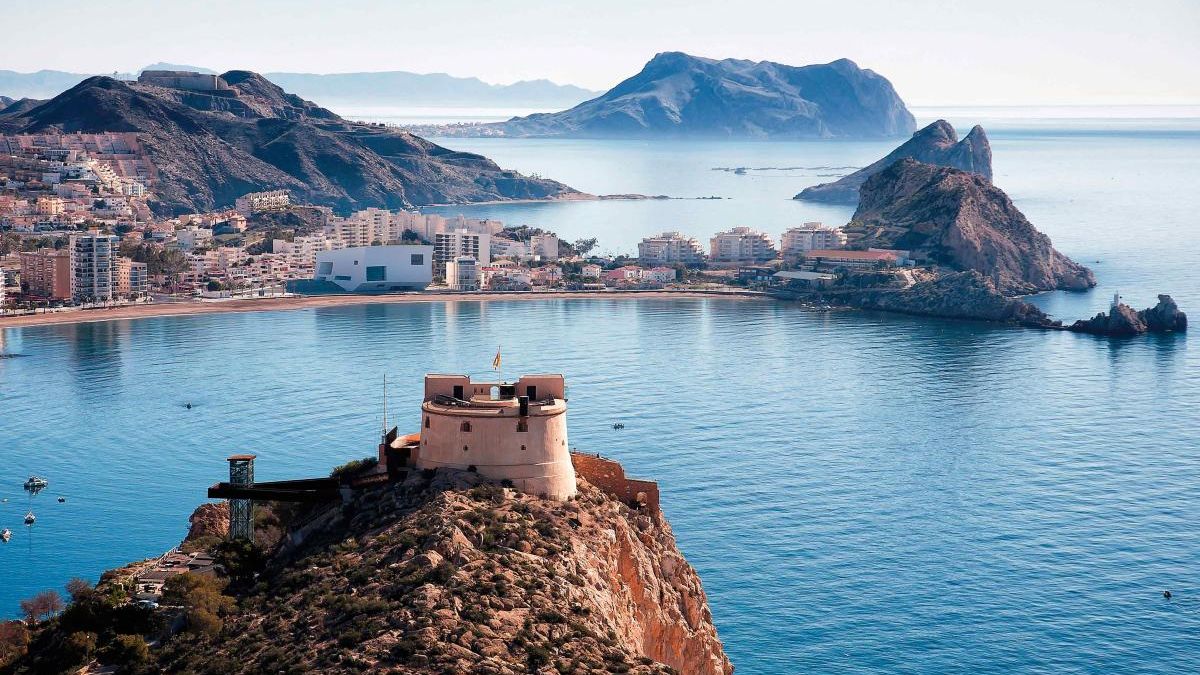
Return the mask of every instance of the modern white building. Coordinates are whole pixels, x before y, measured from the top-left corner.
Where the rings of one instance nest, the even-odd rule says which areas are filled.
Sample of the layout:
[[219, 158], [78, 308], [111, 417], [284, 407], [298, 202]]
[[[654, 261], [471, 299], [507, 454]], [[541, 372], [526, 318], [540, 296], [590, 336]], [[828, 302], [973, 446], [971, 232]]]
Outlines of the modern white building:
[[785, 257], [796, 257], [812, 250], [828, 250], [844, 248], [847, 242], [847, 237], [841, 229], [828, 227], [819, 222], [806, 222], [802, 226], [790, 228], [783, 233], [781, 240], [781, 251]]
[[93, 302], [112, 301], [117, 290], [117, 256], [119, 241], [118, 237], [94, 230], [89, 233], [71, 236], [70, 244], [72, 283], [72, 295], [77, 302]]
[[765, 233], [746, 227], [736, 227], [726, 232], [720, 232], [711, 239], [710, 257], [713, 262], [730, 263], [755, 263], [768, 261], [776, 258], [777, 253], [772, 238]]
[[477, 260], [470, 256], [458, 256], [446, 262], [445, 273], [447, 284], [452, 290], [469, 291], [476, 291], [480, 289], [480, 266]]
[[704, 261], [704, 253], [700, 243], [695, 238], [687, 237], [678, 232], [665, 232], [660, 235], [643, 239], [638, 245], [639, 259], [642, 264], [649, 265], [663, 265], [679, 263], [686, 265], [698, 265]]
[[436, 233], [433, 240], [434, 247], [433, 270], [435, 275], [445, 275], [445, 265], [453, 259], [464, 256], [474, 258], [479, 266], [487, 266], [490, 262], [490, 235], [486, 233], [475, 232], [460, 230]]
[[424, 290], [432, 280], [433, 247], [426, 245], [390, 245], [343, 248], [345, 249], [317, 252], [314, 280], [331, 282], [351, 293], [379, 293], [401, 291]]

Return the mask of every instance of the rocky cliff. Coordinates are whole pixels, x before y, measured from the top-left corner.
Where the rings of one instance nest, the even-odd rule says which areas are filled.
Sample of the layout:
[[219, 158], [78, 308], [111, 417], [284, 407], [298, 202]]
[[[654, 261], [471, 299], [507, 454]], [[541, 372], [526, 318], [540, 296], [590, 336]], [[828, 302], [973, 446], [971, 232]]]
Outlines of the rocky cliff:
[[1138, 311], [1123, 303], [1118, 303], [1107, 313], [1100, 313], [1088, 320], [1078, 320], [1069, 327], [1071, 331], [1116, 336], [1128, 336], [1151, 332], [1187, 332], [1187, 317], [1169, 295], [1159, 294], [1158, 303], [1153, 307]]
[[974, 270], [991, 279], [998, 293], [1007, 296], [1057, 289], [1082, 290], [1096, 285], [1092, 272], [1055, 250], [1048, 237], [1036, 229], [1004, 193], [979, 174], [902, 159], [867, 179], [860, 192], [860, 203], [846, 230], [855, 246], [910, 250], [915, 259], [951, 271]]
[[362, 492], [350, 504], [308, 514], [305, 541], [281, 551], [267, 565], [254, 586], [238, 593], [238, 610], [227, 616], [219, 637], [169, 641], [158, 657], [161, 668], [197, 672], [274, 672], [281, 669], [340, 673], [364, 669], [402, 673], [465, 672], [517, 673], [540, 672], [731, 673], [732, 668], [717, 637], [700, 580], [676, 548], [670, 526], [658, 511], [632, 508], [582, 481], [578, 498], [569, 502], [546, 501], [480, 482], [475, 474], [442, 471], [432, 476], [415, 475], [404, 484]]
[[908, 140], [883, 158], [834, 182], [808, 187], [796, 195], [794, 199], [830, 203], [858, 204], [860, 187], [867, 179], [902, 159], [911, 159], [927, 164], [950, 167], [978, 174], [992, 181], [992, 155], [990, 145], [985, 132], [981, 126], [976, 125], [962, 140], [958, 139], [955, 129], [946, 120], [939, 120], [918, 131]]
[[775, 63], [732, 59], [716, 60], [675, 52], [658, 53], [640, 72], [598, 97], [561, 112], [528, 116], [489, 126], [489, 130], [512, 136], [555, 136], [649, 138], [678, 137], [741, 138], [872, 138], [908, 135], [915, 127], [915, 120], [887, 79], [844, 58], [831, 63], [796, 67]]
[[[257, 508], [256, 528], [268, 521], [280, 526], [271, 537], [255, 537], [268, 553], [265, 558], [240, 542], [215, 546], [219, 575], [216, 579], [186, 574], [170, 578], [158, 610], [121, 603], [133, 575], [146, 571], [153, 560], [106, 575], [96, 590], [72, 591], [74, 602], [60, 616], [38, 623], [11, 669], [15, 672], [73, 672], [89, 662], [119, 666], [124, 672], [251, 673], [613, 673], [727, 675], [733, 671], [717, 635], [699, 577], [678, 551], [669, 523], [655, 507], [628, 503], [580, 479], [578, 497], [564, 502], [545, 500], [488, 483], [472, 472], [414, 472], [406, 481], [362, 489], [344, 504]], [[191, 548], [224, 531], [222, 505], [204, 505], [192, 516]]]
[[259, 75], [246, 71], [231, 71], [221, 76], [232, 86], [229, 91], [193, 92], [93, 76], [51, 100], [14, 112], [19, 103], [0, 114], [0, 133], [136, 132], [158, 172], [156, 209], [166, 213], [209, 210], [230, 205], [243, 193], [272, 189], [289, 189], [296, 200], [346, 210], [368, 207], [405, 208], [417, 205], [511, 199], [537, 199], [579, 196], [577, 192], [555, 181], [528, 177], [502, 169], [482, 156], [449, 150], [403, 131], [346, 121], [332, 112], [285, 92]]

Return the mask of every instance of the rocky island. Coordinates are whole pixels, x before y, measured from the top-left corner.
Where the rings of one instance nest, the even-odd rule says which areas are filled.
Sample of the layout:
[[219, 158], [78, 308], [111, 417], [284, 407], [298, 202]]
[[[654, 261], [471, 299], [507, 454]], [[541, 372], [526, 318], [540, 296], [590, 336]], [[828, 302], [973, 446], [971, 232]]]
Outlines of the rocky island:
[[191, 73], [143, 74], [143, 81], [131, 82], [93, 76], [46, 102], [16, 102], [0, 111], [0, 134], [134, 133], [150, 168], [155, 210], [165, 215], [208, 211], [232, 205], [237, 197], [256, 191], [288, 190], [296, 201], [347, 211], [369, 207], [408, 208], [420, 205], [524, 199], [576, 198], [580, 193], [556, 181], [526, 176], [502, 169], [483, 156], [450, 150], [398, 129], [348, 121], [326, 109], [288, 93], [261, 76], [248, 71], [230, 71], [216, 77]]
[[938, 120], [913, 134], [910, 139], [879, 160], [834, 182], [812, 186], [801, 191], [793, 199], [829, 203], [857, 204], [859, 200], [859, 190], [868, 178], [891, 166], [901, 159], [910, 159], [926, 164], [949, 167], [978, 174], [990, 182], [992, 178], [992, 153], [985, 131], [978, 124], [960, 141], [953, 126], [944, 120]]
[[529, 115], [500, 123], [437, 128], [438, 134], [527, 137], [647, 138], [764, 138], [787, 139], [849, 138], [885, 138], [911, 134], [916, 121], [887, 79], [846, 59], [799, 67], [764, 61], [704, 58], [679, 52], [666, 52], [656, 55], [637, 73], [603, 94], [562, 112]]

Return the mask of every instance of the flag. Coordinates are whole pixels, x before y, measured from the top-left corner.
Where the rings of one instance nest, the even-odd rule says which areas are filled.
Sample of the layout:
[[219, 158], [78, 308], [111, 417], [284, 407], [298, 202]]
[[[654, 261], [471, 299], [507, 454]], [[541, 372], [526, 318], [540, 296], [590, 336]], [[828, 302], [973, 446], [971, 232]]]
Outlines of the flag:
[[492, 362], [492, 369], [499, 371], [501, 364], [501, 354], [499, 346]]

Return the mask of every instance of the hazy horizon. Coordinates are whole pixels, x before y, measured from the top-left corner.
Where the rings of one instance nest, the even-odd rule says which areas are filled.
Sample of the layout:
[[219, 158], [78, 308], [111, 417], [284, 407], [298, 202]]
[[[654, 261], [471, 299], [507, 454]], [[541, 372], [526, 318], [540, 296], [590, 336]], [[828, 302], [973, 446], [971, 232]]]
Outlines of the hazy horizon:
[[[319, 0], [278, 0], [154, 3], [147, 0], [115, 0], [104, 5], [62, 0], [52, 13], [72, 20], [55, 23], [55, 48], [46, 50], [42, 31], [11, 31], [0, 69], [24, 72], [55, 70], [82, 73], [132, 72], [153, 62], [181, 63], [218, 70], [247, 69], [262, 72], [329, 73], [402, 71], [476, 78], [492, 84], [541, 79], [603, 91], [637, 72], [656, 52], [681, 51], [712, 58], [736, 58], [802, 65], [848, 58], [887, 77], [909, 106], [990, 105], [1194, 105], [1200, 103], [1200, 79], [1193, 76], [1200, 57], [1200, 3], [1178, 0], [1100, 5], [1081, 0], [1053, 3], [1017, 0], [1004, 7], [925, 0], [900, 5], [873, 0], [828, 5], [767, 0], [733, 10], [668, 0], [649, 6], [629, 0], [568, 7], [542, 0], [480, 4], [464, 0], [374, 6], [362, 0], [333, 4]], [[35, 25], [46, 17], [45, 7], [20, 4], [5, 11], [13, 25]]]

